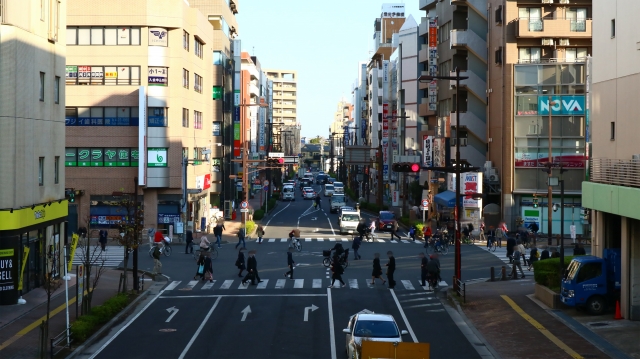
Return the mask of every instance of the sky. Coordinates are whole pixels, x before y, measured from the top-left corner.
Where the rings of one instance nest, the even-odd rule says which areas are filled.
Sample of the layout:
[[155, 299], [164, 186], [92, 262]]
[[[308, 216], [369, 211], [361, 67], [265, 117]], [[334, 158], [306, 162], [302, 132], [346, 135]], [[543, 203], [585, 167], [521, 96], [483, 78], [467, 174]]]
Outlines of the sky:
[[[301, 136], [311, 138], [318, 136], [327, 137], [339, 101], [344, 96], [350, 103], [352, 99], [351, 90], [357, 76], [358, 62], [368, 60], [372, 47], [375, 19], [380, 16], [382, 0], [239, 0], [239, 12], [236, 16], [242, 49], [258, 59], [263, 69], [269, 68], [295, 70], [298, 74], [297, 114], [301, 129]], [[425, 11], [419, 11], [419, 0], [395, 0], [387, 3], [404, 3], [406, 18], [411, 14], [418, 24]]]

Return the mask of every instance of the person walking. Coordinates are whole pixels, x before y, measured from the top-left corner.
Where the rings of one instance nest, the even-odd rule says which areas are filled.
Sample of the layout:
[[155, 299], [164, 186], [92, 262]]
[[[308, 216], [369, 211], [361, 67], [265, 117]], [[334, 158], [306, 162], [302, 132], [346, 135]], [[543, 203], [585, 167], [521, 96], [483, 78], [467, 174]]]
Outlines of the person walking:
[[289, 268], [289, 272], [288, 270], [284, 275], [285, 277], [289, 277], [292, 281], [294, 279], [293, 276], [294, 271], [295, 263], [292, 256], [293, 252], [293, 248], [288, 248], [287, 255], [287, 264]]
[[401, 237], [396, 233], [399, 227], [397, 220], [394, 220], [392, 224], [391, 231], [391, 238], [389, 239], [393, 240], [395, 235], [398, 239], [401, 239]]
[[371, 224], [370, 222], [369, 228], [371, 232], [371, 236], [373, 237], [376, 229], [376, 221], [373, 219], [371, 219]]
[[192, 279], [197, 280], [197, 277], [200, 277], [200, 279], [204, 280], [205, 276], [205, 253], [201, 252], [197, 261], [196, 262], [197, 268], [197, 272]]
[[235, 247], [237, 249], [240, 245], [242, 242], [242, 247], [246, 249], [245, 237], [246, 233], [246, 229], [245, 224], [242, 224], [238, 231], [237, 235], [238, 237], [238, 242]]
[[533, 247], [532, 249], [531, 247], [529, 259], [528, 271], [532, 271], [531, 270], [533, 267], [534, 262], [538, 261], [539, 257], [540, 257], [540, 253], [539, 253], [537, 248], [535, 247]]
[[354, 260], [359, 260], [361, 257], [358, 252], [359, 249], [361, 245], [362, 239], [363, 238], [359, 236], [355, 236], [352, 243], [352, 248], [354, 251]]
[[516, 268], [518, 268], [521, 273], [521, 277], [519, 278], [525, 278], [524, 272], [523, 271], [521, 265], [522, 252], [520, 252], [519, 247], [520, 246], [514, 246], [513, 249], [512, 271], [510, 272], [509, 277], [516, 277], [517, 273]]
[[209, 251], [211, 243], [208, 240], [206, 236], [201, 236], [199, 247], [200, 247], [201, 251], [205, 252]]
[[543, 260], [548, 259], [550, 258], [550, 254], [548, 249], [544, 249], [541, 253], [539, 260]]
[[213, 282], [212, 278], [213, 278], [212, 260], [209, 254], [206, 254], [204, 260], [204, 274], [203, 279], [205, 282], [208, 278], [211, 283]]
[[394, 274], [396, 265], [395, 264], [395, 259], [393, 255], [392, 251], [388, 251], [387, 253], [389, 260], [386, 265], [387, 269], [387, 275], [389, 284], [389, 288], [392, 289], [395, 287], [396, 282], [394, 279]]
[[513, 238], [508, 237], [506, 241], [507, 248], [507, 252], [506, 255], [509, 259], [510, 263], [512, 262], [513, 258], [513, 253], [514, 249], [516, 246], [516, 240]]
[[346, 285], [342, 279], [342, 275], [344, 271], [344, 269], [340, 263], [338, 255], [334, 255], [333, 262], [331, 267], [332, 275], [332, 281], [331, 285], [328, 286], [328, 288], [333, 288], [336, 280], [337, 280], [341, 283], [341, 287], [345, 287]]
[[256, 281], [261, 282], [258, 272], [257, 265], [257, 261], [255, 256], [256, 251], [253, 250], [249, 252], [249, 257], [247, 261], [247, 268], [248, 274], [242, 279], [242, 284], [246, 284], [247, 281], [251, 280], [251, 285], [256, 285]]
[[412, 225], [409, 231], [409, 235], [413, 242], [415, 242], [416, 232], [417, 229], [415, 225]]
[[506, 234], [502, 228], [502, 227], [499, 226], [499, 227], [495, 229], [495, 238], [497, 241], [497, 246], [501, 248], [502, 246], [502, 241]]
[[101, 248], [102, 251], [106, 251], [106, 245], [107, 241], [108, 233], [105, 229], [101, 229], [99, 232], [99, 241]]
[[258, 238], [258, 244], [261, 244], [263, 237], [265, 234], [264, 227], [263, 229], [262, 225], [259, 225], [256, 231], [256, 234]]
[[225, 231], [226, 229], [224, 225], [224, 222], [220, 221], [219, 221], [214, 228], [214, 230], [213, 231], [216, 238], [216, 243], [219, 249], [220, 247], [221, 249], [221, 237], [224, 229]]
[[421, 286], [424, 287], [426, 286], [427, 277], [428, 273], [428, 259], [422, 251], [419, 255], [419, 256], [421, 260], [421, 267], [420, 265], [421, 271]]
[[243, 272], [246, 268], [245, 261], [244, 248], [240, 248], [237, 259], [235, 263], [236, 266], [239, 270], [238, 277], [242, 277]]
[[375, 252], [374, 256], [373, 265], [372, 276], [372, 280], [371, 285], [375, 285], [375, 279], [377, 278], [383, 280], [383, 286], [386, 282], [386, 281], [382, 276], [382, 270], [380, 262], [380, 254]]
[[193, 232], [189, 229], [187, 229], [185, 238], [186, 240], [185, 254], [192, 254], [193, 252], [192, 241], [193, 243]]
[[431, 227], [429, 224], [425, 225], [423, 235], [425, 243], [425, 248], [433, 235]]
[[150, 243], [154, 242], [155, 233], [155, 229], [152, 224], [147, 232], [149, 240]]
[[319, 193], [318, 193], [315, 198], [315, 203], [318, 209], [322, 208], [321, 207], [321, 198]]
[[427, 277], [429, 278], [430, 286], [434, 289], [438, 287], [438, 283], [441, 281], [440, 274], [440, 262], [437, 254], [435, 252], [430, 258], [427, 265]]
[[160, 256], [161, 254], [159, 246], [155, 246], [153, 251], [152, 256], [154, 260], [154, 270], [153, 270], [155, 274], [161, 274], [162, 268], [162, 264], [160, 260]]

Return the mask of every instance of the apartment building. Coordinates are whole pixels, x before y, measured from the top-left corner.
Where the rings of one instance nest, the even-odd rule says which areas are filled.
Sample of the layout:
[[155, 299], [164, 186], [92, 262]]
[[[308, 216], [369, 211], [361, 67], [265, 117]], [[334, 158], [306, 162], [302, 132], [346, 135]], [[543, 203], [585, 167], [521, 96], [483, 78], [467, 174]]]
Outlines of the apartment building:
[[[547, 162], [563, 163], [565, 171], [561, 176], [565, 186], [564, 233], [569, 234], [571, 226], [575, 225], [577, 235], [583, 234], [580, 216], [581, 202], [581, 184], [585, 177], [587, 121], [588, 107], [584, 96], [587, 91], [587, 56], [591, 54], [592, 0], [560, 1], [521, 1], [487, 0], [487, 9], [489, 62], [486, 88], [488, 99], [486, 136], [487, 140], [487, 161], [484, 166], [485, 178], [484, 190], [489, 203], [500, 204], [503, 218], [513, 228], [518, 218], [526, 224], [537, 222], [541, 233], [548, 233], [549, 221], [548, 215], [547, 184], [548, 174], [542, 171]], [[552, 235], [560, 234], [561, 211], [557, 210], [551, 217]], [[553, 194], [557, 203], [560, 195], [560, 187], [553, 187]], [[559, 171], [555, 168], [552, 173], [559, 176]], [[551, 127], [551, 147], [549, 132]]]
[[273, 120], [275, 124], [294, 125], [298, 123], [297, 114], [297, 71], [272, 69], [264, 69], [268, 77], [273, 83]]
[[63, 271], [63, 249], [67, 241], [68, 232], [65, 224], [68, 204], [65, 198], [64, 137], [65, 86], [61, 79], [64, 75], [65, 53], [65, 4], [57, 1], [15, 0], [0, 1], [0, 161], [3, 169], [0, 174], [0, 256], [3, 264], [0, 268], [0, 305], [18, 304], [19, 295], [42, 286], [48, 276], [59, 277]]
[[[231, 53], [230, 39], [236, 31], [234, 14], [237, 10], [236, 4], [221, 0], [187, 2], [175, 0], [130, 2], [119, 0], [106, 3], [69, 0], [66, 39], [68, 57], [66, 71], [66, 149], [65, 160], [67, 187], [84, 191], [75, 205], [69, 207], [71, 227], [90, 224], [92, 229], [114, 229], [124, 215], [116, 202], [120, 195], [135, 193], [136, 180], [144, 207], [145, 224], [166, 231], [176, 222], [186, 223], [198, 231], [210, 222], [210, 209], [221, 201], [223, 174], [221, 167], [227, 146], [220, 145], [231, 126], [231, 107], [225, 110], [224, 102], [231, 90], [222, 86]], [[129, 16], [121, 16], [124, 9]]]
[[637, 207], [640, 202], [640, 151], [637, 137], [640, 127], [636, 119], [640, 108], [637, 98], [640, 87], [640, 56], [637, 43], [640, 31], [635, 24], [640, 8], [640, 3], [632, 0], [593, 1], [593, 21], [596, 27], [593, 38], [593, 58], [590, 94], [590, 128], [587, 140], [591, 145], [588, 178], [582, 185], [582, 205], [590, 210], [590, 221], [592, 225], [592, 254], [602, 257], [606, 249], [620, 249], [622, 265], [620, 303], [623, 318], [640, 321], [640, 212]]
[[349, 126], [349, 123], [353, 121], [352, 115], [353, 109], [353, 105], [344, 99], [344, 98], [337, 102], [336, 110], [334, 114], [334, 119], [330, 126], [330, 133], [337, 133], [345, 131], [345, 126]]

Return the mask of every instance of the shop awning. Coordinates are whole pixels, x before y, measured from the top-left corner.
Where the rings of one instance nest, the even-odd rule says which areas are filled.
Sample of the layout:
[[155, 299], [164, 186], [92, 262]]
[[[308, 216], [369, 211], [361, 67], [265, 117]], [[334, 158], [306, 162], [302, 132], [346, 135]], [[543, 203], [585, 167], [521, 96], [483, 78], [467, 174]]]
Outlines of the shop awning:
[[434, 196], [434, 200], [438, 205], [451, 208], [455, 207], [455, 192], [450, 191], [446, 191], [442, 192]]

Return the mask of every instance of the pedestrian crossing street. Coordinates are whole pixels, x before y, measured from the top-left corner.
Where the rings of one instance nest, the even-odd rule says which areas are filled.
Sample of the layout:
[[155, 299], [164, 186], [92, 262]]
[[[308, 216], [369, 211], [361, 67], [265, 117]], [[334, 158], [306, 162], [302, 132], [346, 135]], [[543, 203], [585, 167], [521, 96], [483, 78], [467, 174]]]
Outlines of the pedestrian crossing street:
[[[124, 259], [124, 251], [122, 247], [114, 246], [107, 246], [105, 251], [103, 251], [98, 247], [97, 251], [93, 245], [90, 249], [90, 253], [89, 257], [93, 266], [98, 266], [102, 265], [104, 259], [104, 267], [118, 267]], [[79, 265], [84, 264], [85, 260], [84, 259], [86, 255], [86, 248], [76, 248], [73, 258], [73, 265]]]
[[[241, 279], [237, 279], [205, 281], [200, 280], [180, 281], [173, 281], [164, 288], [164, 291], [200, 291], [237, 289], [241, 290], [286, 289], [318, 289], [327, 288], [331, 283], [331, 279], [292, 279], [283, 278], [275, 280], [265, 279], [255, 285], [243, 284]], [[371, 284], [371, 278], [363, 279], [344, 279], [346, 286], [341, 288], [337, 280], [334, 289], [338, 290], [343, 289], [364, 289], [385, 288], [388, 286], [381, 284], [380, 280], [377, 280], [377, 284]], [[397, 280], [395, 290], [406, 290], [411, 291], [418, 290], [431, 291], [428, 286], [421, 286], [420, 280]], [[443, 281], [439, 284], [440, 288], [447, 286], [447, 282]]]
[[[303, 238], [299, 238], [301, 242], [347, 242], [352, 241], [352, 237], [337, 237], [332, 236], [328, 237]], [[375, 237], [372, 242], [387, 243], [391, 243], [395, 244], [399, 243], [408, 244], [420, 244], [424, 245], [424, 242], [419, 240], [413, 241], [408, 237], [401, 239], [394, 239], [392, 240], [385, 236], [385, 238]], [[263, 238], [261, 243], [271, 243], [282, 242], [287, 243], [289, 239], [287, 238]]]
[[[506, 245], [496, 248], [496, 252], [489, 251], [487, 247], [486, 248], [486, 243], [475, 243], [475, 245], [487, 251], [495, 256], [503, 262], [510, 272], [512, 264], [511, 264], [507, 255]], [[521, 261], [521, 264], [523, 271], [528, 272], [527, 268], [528, 266], [528, 262]], [[526, 258], [529, 259], [529, 249], [527, 249]], [[532, 266], [530, 272], [534, 272], [533, 267]]]

